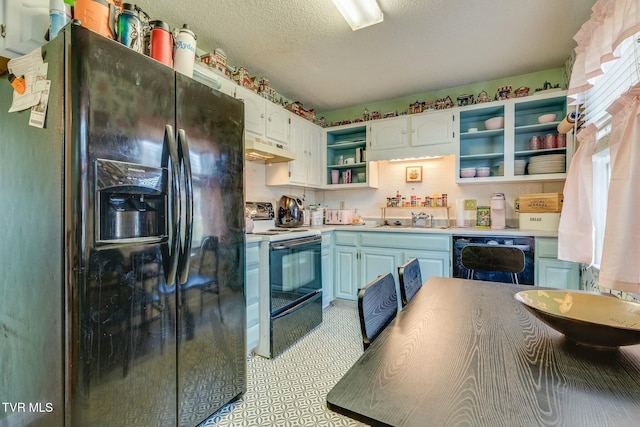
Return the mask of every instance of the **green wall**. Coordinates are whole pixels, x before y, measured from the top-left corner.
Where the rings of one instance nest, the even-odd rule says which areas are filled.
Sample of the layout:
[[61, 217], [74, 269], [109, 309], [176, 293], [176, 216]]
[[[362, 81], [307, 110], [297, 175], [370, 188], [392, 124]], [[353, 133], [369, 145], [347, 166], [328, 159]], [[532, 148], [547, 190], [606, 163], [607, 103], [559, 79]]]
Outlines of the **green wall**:
[[362, 117], [363, 112], [366, 107], [370, 112], [378, 111], [383, 115], [388, 112], [395, 112], [400, 113], [409, 108], [410, 104], [416, 101], [433, 101], [450, 96], [454, 103], [459, 95], [472, 94], [476, 97], [484, 89], [491, 98], [495, 95], [497, 88], [510, 84], [514, 90], [522, 86], [531, 88], [529, 94], [533, 94], [536, 88], [541, 88], [546, 80], [553, 85], [560, 84], [562, 87], [566, 79], [564, 75], [564, 67], [553, 69], [483, 82], [423, 93], [355, 106], [339, 110], [317, 113], [317, 119], [324, 117], [327, 124], [348, 120], [352, 120]]

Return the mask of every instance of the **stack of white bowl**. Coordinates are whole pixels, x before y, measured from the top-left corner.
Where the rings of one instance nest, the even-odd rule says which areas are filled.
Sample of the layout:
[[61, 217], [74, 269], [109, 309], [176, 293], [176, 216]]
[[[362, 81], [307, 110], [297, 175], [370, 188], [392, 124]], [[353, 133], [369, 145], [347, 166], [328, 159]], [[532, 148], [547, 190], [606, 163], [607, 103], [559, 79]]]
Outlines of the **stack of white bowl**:
[[[525, 160], [515, 160], [514, 163], [514, 175], [524, 175], [527, 163]], [[498, 173], [499, 177], [504, 175], [504, 162], [500, 162], [499, 164]]]
[[527, 163], [525, 160], [515, 160], [514, 163], [514, 175], [523, 175], [525, 174], [525, 170]]
[[566, 158], [566, 154], [550, 154], [544, 155], [534, 156], [530, 158], [529, 169], [529, 174], [561, 173], [565, 173]]
[[476, 168], [461, 168], [460, 171], [460, 177], [463, 178], [471, 178], [476, 176]]
[[490, 168], [488, 167], [480, 167], [476, 168], [476, 176], [479, 177], [486, 177], [490, 176]]

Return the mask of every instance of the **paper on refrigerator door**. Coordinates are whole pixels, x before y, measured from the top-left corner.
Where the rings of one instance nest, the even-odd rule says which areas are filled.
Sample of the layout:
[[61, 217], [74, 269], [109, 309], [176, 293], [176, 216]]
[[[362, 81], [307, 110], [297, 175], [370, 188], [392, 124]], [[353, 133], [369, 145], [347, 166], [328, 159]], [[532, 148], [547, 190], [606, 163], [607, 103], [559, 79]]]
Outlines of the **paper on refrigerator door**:
[[35, 105], [31, 109], [31, 113], [29, 121], [29, 125], [34, 127], [43, 128], [45, 120], [49, 96], [51, 80], [47, 80], [43, 82], [45, 89], [38, 93], [40, 94], [40, 101]]
[[15, 90], [13, 93], [13, 99], [12, 104], [8, 112], [12, 112], [21, 111], [32, 107], [38, 104], [41, 99], [41, 92], [45, 89], [48, 69], [48, 65], [43, 62], [41, 48], [37, 48], [29, 54], [16, 58], [10, 60], [7, 65], [9, 72], [19, 77], [24, 77], [26, 85], [26, 91], [22, 94], [18, 94]]

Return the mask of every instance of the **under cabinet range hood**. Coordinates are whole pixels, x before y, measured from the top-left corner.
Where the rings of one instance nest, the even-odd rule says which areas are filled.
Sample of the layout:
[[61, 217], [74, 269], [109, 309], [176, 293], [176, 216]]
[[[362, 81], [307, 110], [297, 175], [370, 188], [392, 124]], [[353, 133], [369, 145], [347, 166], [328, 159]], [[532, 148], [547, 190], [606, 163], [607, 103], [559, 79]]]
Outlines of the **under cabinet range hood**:
[[296, 159], [295, 153], [289, 151], [279, 144], [275, 144], [257, 137], [245, 135], [245, 156], [246, 160], [264, 163], [277, 163], [288, 162]]

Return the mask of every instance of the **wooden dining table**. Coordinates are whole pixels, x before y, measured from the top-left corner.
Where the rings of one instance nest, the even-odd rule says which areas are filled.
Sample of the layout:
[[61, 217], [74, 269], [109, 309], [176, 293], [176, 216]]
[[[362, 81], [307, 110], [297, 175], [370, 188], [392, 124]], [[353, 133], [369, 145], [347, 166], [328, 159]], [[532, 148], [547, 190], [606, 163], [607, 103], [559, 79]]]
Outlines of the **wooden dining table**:
[[506, 426], [510, 427], [539, 426], [613, 427], [640, 426], [640, 345], [606, 349], [599, 349], [574, 343], [530, 314], [513, 296], [521, 290], [532, 290], [531, 286], [448, 278], [432, 277], [425, 282], [418, 293], [330, 391], [327, 396], [327, 406], [332, 410], [374, 426]]

